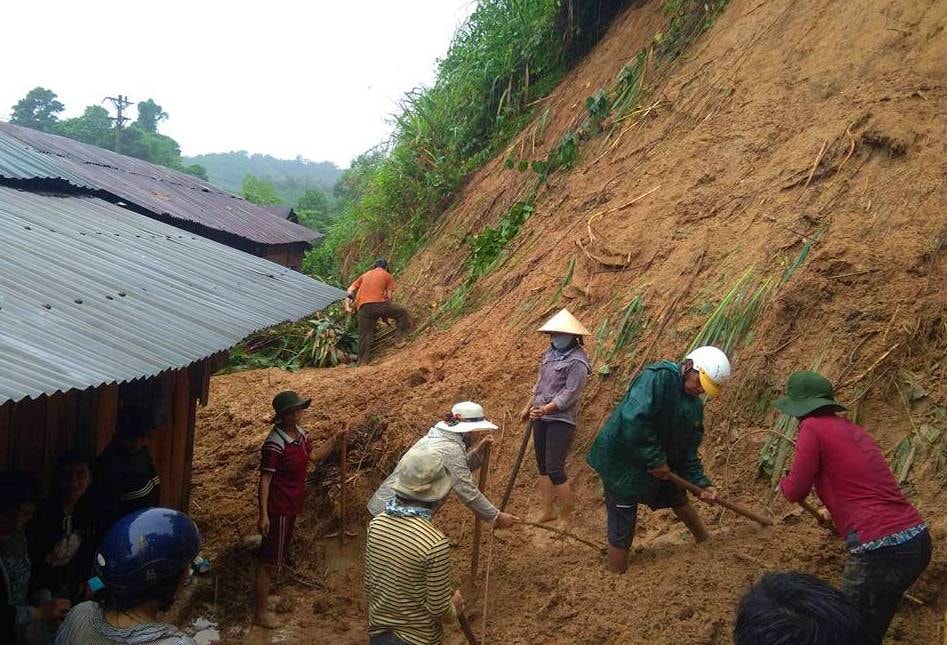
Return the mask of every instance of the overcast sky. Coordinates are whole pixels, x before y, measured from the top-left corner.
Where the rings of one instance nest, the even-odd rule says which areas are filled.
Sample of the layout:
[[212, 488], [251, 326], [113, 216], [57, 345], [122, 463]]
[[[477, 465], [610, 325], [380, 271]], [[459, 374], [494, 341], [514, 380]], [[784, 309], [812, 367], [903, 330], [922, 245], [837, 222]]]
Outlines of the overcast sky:
[[0, 81], [0, 119], [8, 121], [10, 108], [32, 88], [40, 85], [55, 91], [67, 108], [61, 117], [80, 115], [86, 105], [99, 104], [106, 95], [126, 94], [132, 101], [154, 98], [171, 116], [159, 129], [177, 140], [186, 155], [244, 149], [290, 159], [298, 155], [314, 160], [331, 160], [342, 166], [390, 134], [390, 117], [404, 92], [433, 80], [436, 60], [446, 54], [453, 32], [475, 7], [475, 0], [269, 0], [256, 2], [207, 0], [120, 3], [95, 0], [56, 0], [7, 3], [3, 10], [4, 33], [0, 41], [0, 59], [6, 62]]

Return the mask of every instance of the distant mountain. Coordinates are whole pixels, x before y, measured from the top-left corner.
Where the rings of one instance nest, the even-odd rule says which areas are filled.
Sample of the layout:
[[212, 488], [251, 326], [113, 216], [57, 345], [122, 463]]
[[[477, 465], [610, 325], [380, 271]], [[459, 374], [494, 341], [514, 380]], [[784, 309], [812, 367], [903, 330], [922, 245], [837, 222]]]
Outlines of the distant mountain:
[[342, 170], [332, 162], [315, 162], [299, 157], [295, 159], [278, 159], [269, 155], [259, 154], [251, 154], [245, 151], [234, 151], [226, 153], [212, 153], [182, 158], [183, 165], [199, 164], [205, 168], [211, 183], [235, 194], [240, 194], [244, 177], [248, 174], [267, 179], [275, 184], [285, 202], [294, 206], [306, 188], [316, 188], [331, 195], [333, 187], [341, 175]]

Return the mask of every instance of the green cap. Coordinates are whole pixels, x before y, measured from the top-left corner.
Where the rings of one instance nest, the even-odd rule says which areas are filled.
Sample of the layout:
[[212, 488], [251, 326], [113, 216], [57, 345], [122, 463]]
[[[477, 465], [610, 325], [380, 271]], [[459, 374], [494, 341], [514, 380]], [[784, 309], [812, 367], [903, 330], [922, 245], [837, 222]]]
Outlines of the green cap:
[[303, 409], [308, 408], [312, 399], [303, 399], [295, 391], [282, 391], [275, 396], [272, 403], [275, 413], [274, 419], [279, 417], [285, 411], [296, 408]]
[[832, 383], [820, 374], [810, 371], [800, 371], [794, 373], [789, 377], [787, 387], [784, 395], [775, 401], [774, 405], [782, 412], [793, 417], [802, 417], [820, 408], [829, 407], [837, 411], [847, 409], [835, 402]]

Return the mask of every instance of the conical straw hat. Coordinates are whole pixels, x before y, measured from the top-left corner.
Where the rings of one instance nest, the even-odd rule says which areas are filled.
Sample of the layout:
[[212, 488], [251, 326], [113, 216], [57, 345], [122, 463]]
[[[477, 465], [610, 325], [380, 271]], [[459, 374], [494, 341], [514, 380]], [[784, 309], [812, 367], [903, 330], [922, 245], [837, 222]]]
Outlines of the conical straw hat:
[[538, 331], [548, 333], [565, 333], [585, 336], [591, 334], [584, 325], [579, 321], [566, 309], [562, 309], [545, 323]]

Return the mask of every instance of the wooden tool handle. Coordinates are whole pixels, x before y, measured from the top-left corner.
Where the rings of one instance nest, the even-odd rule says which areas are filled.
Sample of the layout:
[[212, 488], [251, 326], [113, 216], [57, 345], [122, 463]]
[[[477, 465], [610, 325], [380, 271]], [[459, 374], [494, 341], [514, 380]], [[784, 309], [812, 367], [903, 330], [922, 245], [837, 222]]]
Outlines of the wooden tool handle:
[[[471, 568], [471, 577], [476, 578], [478, 572], [480, 549], [482, 519], [477, 515], [475, 522], [473, 537]], [[482, 460], [479, 471], [479, 479], [478, 486], [480, 491], [484, 492], [486, 485], [489, 468], [490, 452], [491, 447], [490, 444], [485, 444], [482, 450]]]
[[463, 611], [457, 611], [457, 617], [467, 641], [471, 645], [480, 645], [480, 642], [477, 638], [473, 630], [467, 617]]
[[803, 508], [807, 512], [814, 517], [821, 526], [834, 533], [837, 533], [834, 524], [831, 520], [824, 517], [821, 513], [805, 500], [799, 501], [799, 506]]
[[[718, 496], [714, 503], [752, 520], [763, 526], [768, 526], [772, 525], [772, 520], [742, 506]], [[703, 491], [702, 488], [686, 480], [672, 472], [668, 476], [668, 480], [679, 487], [688, 491], [698, 497]]]
[[521, 466], [529, 441], [532, 431], [532, 426], [531, 422], [527, 421], [526, 426], [516, 459], [499, 506], [499, 511], [504, 512], [511, 496], [518, 472]]
[[344, 545], [345, 533], [345, 487], [347, 474], [346, 472], [347, 450], [347, 433], [342, 435], [340, 445], [340, 490], [339, 513], [339, 533], [338, 535], [340, 547]]

